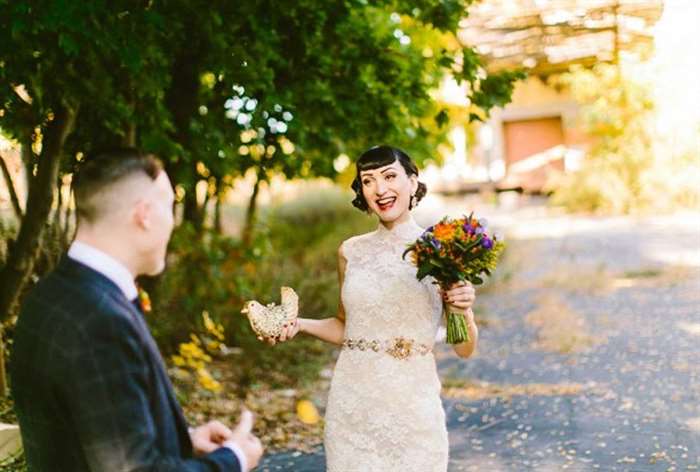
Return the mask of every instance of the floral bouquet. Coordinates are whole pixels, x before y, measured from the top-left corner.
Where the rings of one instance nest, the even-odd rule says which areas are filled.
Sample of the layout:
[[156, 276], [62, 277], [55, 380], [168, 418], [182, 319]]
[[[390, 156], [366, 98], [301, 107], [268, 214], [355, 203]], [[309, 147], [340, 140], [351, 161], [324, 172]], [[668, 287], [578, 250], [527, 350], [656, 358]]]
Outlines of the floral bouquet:
[[[447, 290], [457, 282], [466, 281], [476, 285], [483, 283], [482, 274], [490, 275], [495, 268], [499, 257], [505, 247], [504, 242], [495, 236], [489, 236], [486, 232], [486, 219], [477, 220], [471, 213], [468, 217], [456, 219], [443, 218], [439, 223], [426, 229], [422, 235], [404, 251], [403, 258], [410, 252], [412, 260], [417, 267], [417, 278], [421, 280], [428, 276], [434, 277], [442, 290]], [[463, 314], [447, 312], [447, 342], [454, 345], [470, 340]]]

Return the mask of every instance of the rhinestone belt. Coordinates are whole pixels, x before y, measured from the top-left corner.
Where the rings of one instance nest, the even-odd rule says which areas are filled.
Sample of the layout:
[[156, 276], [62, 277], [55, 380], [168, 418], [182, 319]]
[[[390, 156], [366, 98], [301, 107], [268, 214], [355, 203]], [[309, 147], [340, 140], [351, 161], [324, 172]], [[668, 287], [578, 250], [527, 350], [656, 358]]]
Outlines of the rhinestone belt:
[[413, 355], [426, 355], [432, 352], [432, 347], [426, 344], [418, 343], [414, 340], [409, 338], [398, 337], [393, 339], [385, 341], [375, 340], [369, 340], [361, 338], [346, 338], [343, 342], [342, 346], [347, 349], [364, 351], [385, 352], [397, 359], [403, 360]]

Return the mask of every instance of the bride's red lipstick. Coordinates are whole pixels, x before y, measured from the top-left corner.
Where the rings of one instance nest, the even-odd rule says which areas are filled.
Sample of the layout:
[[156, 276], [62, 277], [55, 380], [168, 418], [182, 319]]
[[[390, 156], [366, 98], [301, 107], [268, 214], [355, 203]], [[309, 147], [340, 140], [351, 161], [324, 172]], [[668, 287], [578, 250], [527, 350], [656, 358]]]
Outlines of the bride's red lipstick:
[[392, 208], [396, 201], [396, 197], [393, 197], [389, 199], [385, 199], [387, 200], [384, 204], [379, 202], [384, 199], [377, 200], [376, 202], [381, 212], [382, 211], [386, 211]]

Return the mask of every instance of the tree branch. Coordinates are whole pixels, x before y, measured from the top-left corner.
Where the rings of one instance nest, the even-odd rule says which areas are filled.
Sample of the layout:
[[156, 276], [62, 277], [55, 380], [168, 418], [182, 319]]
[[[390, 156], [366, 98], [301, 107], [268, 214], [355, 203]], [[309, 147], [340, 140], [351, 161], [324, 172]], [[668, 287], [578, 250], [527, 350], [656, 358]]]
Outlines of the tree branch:
[[67, 137], [73, 131], [77, 110], [64, 105], [58, 107], [54, 112], [54, 118], [46, 127], [43, 149], [37, 167], [37, 171], [29, 190], [25, 214], [16, 240], [6, 262], [0, 273], [0, 322], [7, 320], [14, 313], [17, 301], [32, 272], [35, 260], [40, 248], [52, 205], [64, 145]]
[[2, 170], [3, 175], [7, 184], [8, 190], [13, 208], [16, 216], [19, 222], [21, 222], [23, 218], [23, 213], [15, 187], [10, 173], [4, 158], [0, 154], [0, 166]]

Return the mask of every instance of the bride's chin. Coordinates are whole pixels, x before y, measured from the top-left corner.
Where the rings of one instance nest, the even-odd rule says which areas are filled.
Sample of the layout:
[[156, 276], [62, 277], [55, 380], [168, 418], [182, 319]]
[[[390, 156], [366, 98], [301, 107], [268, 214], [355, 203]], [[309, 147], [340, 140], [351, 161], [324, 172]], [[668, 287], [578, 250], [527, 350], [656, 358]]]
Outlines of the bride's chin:
[[404, 216], [407, 216], [408, 211], [397, 214], [386, 214], [376, 213], [381, 223], [386, 224], [393, 224], [403, 219]]

